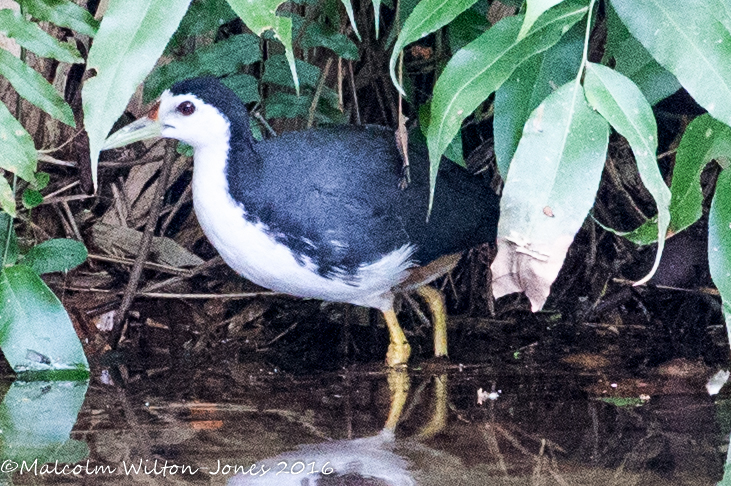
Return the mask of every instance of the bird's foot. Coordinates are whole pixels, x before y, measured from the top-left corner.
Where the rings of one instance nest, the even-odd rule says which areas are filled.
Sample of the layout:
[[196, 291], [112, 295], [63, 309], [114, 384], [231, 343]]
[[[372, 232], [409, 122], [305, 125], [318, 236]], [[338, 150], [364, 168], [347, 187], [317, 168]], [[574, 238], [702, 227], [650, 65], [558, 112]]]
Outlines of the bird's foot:
[[392, 342], [390, 343], [386, 357], [386, 365], [393, 368], [400, 366], [404, 366], [407, 364], [411, 351], [410, 345], [405, 341], [401, 343], [396, 343]]

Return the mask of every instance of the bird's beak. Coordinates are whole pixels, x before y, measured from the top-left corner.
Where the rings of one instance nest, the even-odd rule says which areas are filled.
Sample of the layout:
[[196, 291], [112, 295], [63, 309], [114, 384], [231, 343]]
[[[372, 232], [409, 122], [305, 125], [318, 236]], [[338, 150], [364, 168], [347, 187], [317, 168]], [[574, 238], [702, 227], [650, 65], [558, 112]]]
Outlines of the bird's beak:
[[159, 101], [157, 102], [148, 113], [147, 115], [126, 126], [115, 132], [105, 140], [102, 150], [106, 150], [125, 146], [135, 142], [161, 136], [161, 126], [158, 120]]

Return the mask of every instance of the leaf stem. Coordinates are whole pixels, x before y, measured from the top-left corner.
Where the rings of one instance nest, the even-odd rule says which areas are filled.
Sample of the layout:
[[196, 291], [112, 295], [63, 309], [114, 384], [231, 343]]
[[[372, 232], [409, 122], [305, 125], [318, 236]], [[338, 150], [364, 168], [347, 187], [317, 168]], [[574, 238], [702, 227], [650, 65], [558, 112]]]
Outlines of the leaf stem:
[[591, 32], [592, 16], [594, 5], [596, 0], [590, 0], [588, 11], [583, 51], [581, 64], [577, 74], [576, 82], [577, 88], [578, 88], [584, 73], [588, 59], [588, 53], [590, 36]]

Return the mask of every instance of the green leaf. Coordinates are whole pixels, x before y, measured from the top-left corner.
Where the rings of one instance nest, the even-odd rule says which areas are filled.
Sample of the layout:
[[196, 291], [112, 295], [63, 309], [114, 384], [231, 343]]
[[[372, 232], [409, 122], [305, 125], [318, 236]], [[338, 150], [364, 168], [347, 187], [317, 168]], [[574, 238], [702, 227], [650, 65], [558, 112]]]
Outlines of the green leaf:
[[[493, 287], [496, 297], [519, 290], [526, 291], [535, 311], [541, 308], [562, 265], [568, 249], [594, 203], [605, 161], [608, 142], [609, 128], [605, 120], [587, 105], [581, 87], [573, 80], [552, 94], [531, 114], [524, 128], [522, 137], [509, 170], [501, 201], [501, 212], [498, 230], [499, 253], [492, 267], [494, 274]], [[511, 245], [515, 248], [512, 255], [506, 249]], [[501, 245], [501, 241], [510, 243]]]
[[83, 243], [70, 239], [51, 239], [34, 246], [23, 258], [21, 263], [39, 274], [55, 272], [66, 272], [76, 267], [85, 261], [88, 255], [86, 248]]
[[669, 206], [671, 197], [670, 190], [666, 185], [658, 167], [656, 156], [657, 146], [657, 127], [652, 109], [637, 86], [629, 79], [615, 71], [599, 64], [587, 63], [584, 82], [587, 100], [611, 124], [613, 128], [629, 142], [636, 160], [641, 180], [655, 200], [658, 209], [657, 232], [658, 249], [654, 264], [647, 276], [640, 280], [637, 284], [645, 283], [653, 276], [659, 265], [670, 220]]
[[681, 87], [676, 78], [668, 71], [658, 64], [652, 56], [629, 32], [610, 5], [607, 5], [607, 38], [603, 64], [609, 64], [612, 59], [615, 65], [615, 70], [631, 79], [640, 89], [649, 102], [653, 105], [674, 93]]
[[50, 181], [50, 176], [47, 172], [39, 171], [35, 175], [35, 188], [40, 191], [46, 187]]
[[380, 16], [380, 10], [381, 0], [372, 0], [372, 4], [374, 9], [374, 16], [375, 32], [375, 36], [377, 40], [379, 38]]
[[238, 17], [228, 4], [226, 0], [207, 0], [203, 1], [193, 1], [188, 9], [172, 39], [167, 47], [166, 54], [173, 48], [183, 45], [184, 41], [189, 38], [209, 34], [212, 41], [219, 27]]
[[82, 34], [94, 37], [100, 24], [88, 11], [69, 0], [18, 0], [24, 11], [39, 20], [48, 21], [61, 27], [65, 27]]
[[354, 13], [352, 5], [351, 0], [341, 0], [343, 5], [346, 10], [348, 17], [355, 34], [359, 41], [362, 39], [359, 33], [355, 19]]
[[469, 8], [459, 15], [453, 21], [448, 24], [447, 29], [449, 44], [452, 52], [455, 52], [471, 42], [481, 35], [488, 29], [490, 25], [485, 15], [478, 12], [473, 8]]
[[585, 26], [577, 23], [563, 36], [559, 42], [547, 50], [532, 57], [520, 65], [496, 92], [494, 103], [494, 140], [498, 169], [503, 179], [507, 176], [509, 166], [522, 134], [523, 127], [531, 112], [550, 94], [558, 87], [575, 78], [581, 65], [584, 44]]
[[22, 196], [22, 200], [23, 206], [27, 209], [32, 209], [40, 205], [43, 201], [43, 197], [41, 193], [35, 189], [31, 188], [26, 188], [23, 192]]
[[504, 18], [476, 40], [454, 55], [437, 81], [434, 89], [431, 112], [432, 118], [429, 126], [428, 141], [430, 160], [430, 208], [433, 197], [439, 163], [442, 155], [459, 130], [464, 119], [472, 113], [488, 96], [502, 85], [519, 65], [536, 54], [544, 51], [557, 43], [565, 32], [585, 15], [588, 9], [584, 1], [567, 1], [543, 15], [535, 24], [528, 36], [520, 42], [516, 40], [522, 20], [520, 16]]
[[16, 174], [23, 179], [29, 182], [34, 182], [35, 179], [34, 174], [37, 164], [37, 154], [31, 137], [21, 124], [12, 115], [5, 105], [0, 102], [0, 140], [2, 140], [2, 150], [0, 150], [0, 168], [4, 169]]
[[69, 106], [51, 84], [39, 73], [4, 49], [0, 49], [0, 75], [4, 76], [21, 96], [47, 113], [58, 120], [70, 126], [75, 127], [73, 112]]
[[726, 324], [728, 336], [731, 337], [731, 170], [724, 169], [718, 177], [715, 193], [712, 202], [709, 215], [708, 256], [711, 277], [721, 296], [724, 319]]
[[220, 81], [235, 92], [242, 102], [247, 103], [260, 101], [258, 81], [255, 77], [247, 74], [235, 74], [237, 75], [227, 76]]
[[210, 76], [221, 77], [239, 72], [242, 67], [252, 64], [261, 60], [259, 40], [256, 36], [249, 34], [237, 35], [200, 49], [181, 59], [163, 65], [153, 70], [147, 79], [144, 86], [144, 98], [145, 102], [155, 99], [166, 89], [176, 82], [193, 77]]
[[[15, 264], [18, 258], [18, 254], [17, 235], [16, 235], [13, 223], [13, 217], [4, 212], [0, 212], [0, 269], [6, 266], [10, 266]], [[7, 247], [8, 251], [7, 255], [4, 255], [8, 237], [10, 240]]]
[[399, 55], [405, 46], [437, 30], [450, 22], [474, 4], [478, 0], [425, 0], [419, 3], [405, 22], [397, 39], [390, 60], [389, 65], [391, 80], [404, 97], [406, 94], [398, 81], [395, 70]]
[[23, 47], [42, 57], [52, 58], [62, 62], [75, 63], [79, 63], [84, 62], [76, 48], [67, 43], [62, 43], [42, 30], [38, 25], [25, 19], [20, 13], [9, 9], [2, 9], [0, 12], [0, 31], [4, 32], [7, 36], [14, 39]]
[[[264, 66], [264, 73], [261, 81], [264, 83], [269, 83], [287, 87], [294, 87], [294, 83], [288, 68], [288, 63], [284, 55], [274, 55], [265, 61]], [[321, 74], [320, 68], [311, 64], [305, 62], [298, 59], [296, 63], [297, 70], [300, 75], [300, 81], [303, 86], [315, 88], [319, 81]]]
[[284, 45], [286, 58], [288, 62], [296, 91], [299, 95], [299, 81], [296, 68], [292, 44], [292, 22], [290, 18], [282, 17], [276, 15], [276, 9], [287, 0], [260, 0], [256, 2], [252, 2], [248, 0], [228, 0], [229, 5], [239, 16], [250, 30], [260, 36], [266, 31], [272, 30], [276, 38]]
[[564, 0], [527, 0], [527, 5], [524, 22], [518, 35], [518, 40], [523, 39], [527, 34], [537, 19], [546, 11]]
[[[319, 22], [308, 23], [305, 29], [305, 32], [300, 41], [300, 46], [305, 49], [320, 47], [324, 47], [331, 50], [340, 57], [350, 60], [359, 60], [359, 55], [358, 48], [348, 37], [325, 25]], [[295, 31], [298, 32], [304, 24], [304, 19], [299, 16], [292, 17], [295, 27]]]
[[[6, 214], [14, 218], [17, 216], [15, 198], [12, 188], [4, 176], [0, 175], [0, 208], [6, 213], [0, 213], [0, 215]], [[1, 246], [5, 241], [0, 240], [0, 251], [4, 251], [4, 246]], [[2, 224], [2, 220], [0, 220], [0, 224]]]
[[[671, 218], [669, 235], [679, 233], [700, 219], [702, 215], [703, 194], [700, 181], [701, 174], [708, 163], [714, 159], [724, 161], [727, 168], [731, 162], [731, 129], [727, 125], [716, 120], [707, 113], [698, 117], [689, 124], [680, 142], [676, 155], [671, 186], [671, 195], [670, 210]], [[652, 242], [655, 236], [656, 218], [652, 218], [636, 230], [623, 236], [639, 244], [647, 244]]]
[[712, 116], [731, 125], [731, 34], [707, 7], [704, 0], [611, 0], [614, 9], [632, 35], [643, 45], [664, 68], [671, 72], [700, 105], [707, 109]]
[[88, 363], [69, 317], [60, 301], [33, 270], [23, 265], [16, 265], [0, 271], [0, 302], [4, 303], [0, 309], [0, 346], [5, 357], [16, 372], [58, 369], [81, 369], [88, 370]]
[[82, 91], [84, 115], [84, 125], [89, 137], [92, 177], [95, 187], [97, 182], [98, 155], [110, 130], [121, 115], [138, 86], [152, 69], [178, 25], [186, 10], [190, 0], [126, 0], [110, 2], [88, 56], [87, 70], [95, 70], [97, 75], [85, 82]]

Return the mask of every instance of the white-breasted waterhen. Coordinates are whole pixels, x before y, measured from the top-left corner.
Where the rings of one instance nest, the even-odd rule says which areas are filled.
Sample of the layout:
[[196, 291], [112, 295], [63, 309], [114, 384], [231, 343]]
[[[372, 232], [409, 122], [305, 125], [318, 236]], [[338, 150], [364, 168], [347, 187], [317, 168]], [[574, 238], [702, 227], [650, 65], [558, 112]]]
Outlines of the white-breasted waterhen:
[[382, 310], [391, 336], [386, 362], [392, 366], [406, 363], [411, 351], [393, 310], [394, 292], [421, 288], [434, 313], [442, 316], [435, 328], [435, 347], [438, 355], [446, 355], [446, 327], [441, 297], [433, 288], [421, 287], [453, 267], [462, 251], [495, 239], [500, 199], [484, 182], [453, 164], [439, 173], [433, 207], [427, 223], [429, 160], [424, 150], [409, 148], [411, 181], [406, 189], [400, 188], [403, 163], [392, 130], [371, 126], [342, 126], [293, 132], [257, 143], [252, 137], [247, 108], [232, 91], [215, 78], [197, 78], [176, 83], [163, 94], [157, 107], [127, 130], [127, 141], [153, 123], [159, 124], [163, 137], [181, 140], [194, 148], [193, 198], [196, 215], [205, 234], [230, 267], [259, 286], [296, 296], [370, 307]]

